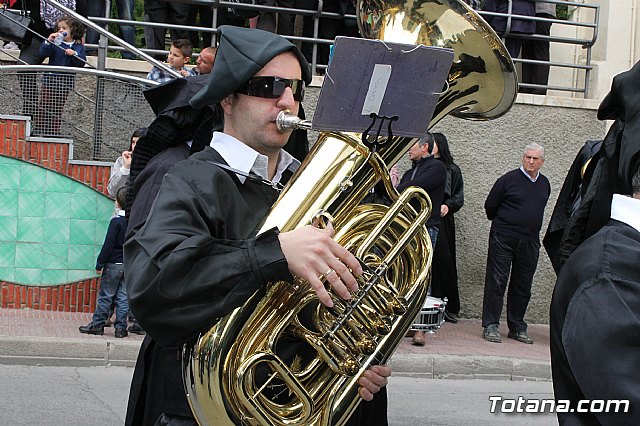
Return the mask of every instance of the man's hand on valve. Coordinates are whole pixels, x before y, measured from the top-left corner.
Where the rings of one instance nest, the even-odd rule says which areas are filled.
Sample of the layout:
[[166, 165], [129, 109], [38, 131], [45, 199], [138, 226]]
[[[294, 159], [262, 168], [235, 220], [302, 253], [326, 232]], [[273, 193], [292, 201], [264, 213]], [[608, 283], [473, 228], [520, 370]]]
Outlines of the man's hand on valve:
[[322, 282], [323, 277], [341, 298], [347, 300], [351, 298], [351, 292], [357, 291], [358, 285], [355, 277], [362, 275], [362, 267], [356, 258], [347, 250], [332, 239], [334, 231], [332, 227], [321, 229], [309, 225], [302, 228], [279, 234], [279, 239], [282, 251], [288, 263], [289, 270], [295, 276], [307, 280], [316, 293], [321, 303], [328, 307], [333, 307], [333, 302]]

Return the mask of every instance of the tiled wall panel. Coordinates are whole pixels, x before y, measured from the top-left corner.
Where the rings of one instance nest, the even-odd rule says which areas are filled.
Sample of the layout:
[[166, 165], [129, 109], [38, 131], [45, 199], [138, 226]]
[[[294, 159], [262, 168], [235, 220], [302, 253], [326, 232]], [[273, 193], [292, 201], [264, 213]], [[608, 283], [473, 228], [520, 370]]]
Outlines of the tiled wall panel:
[[[108, 225], [113, 202], [100, 195], [60, 176], [66, 176], [105, 195], [111, 167], [101, 164], [69, 164], [70, 143], [34, 141], [25, 139], [25, 120], [0, 118], [0, 157], [2, 178], [0, 182], [0, 265], [1, 307], [88, 312], [94, 311], [97, 291], [99, 287], [99, 277], [87, 276], [87, 264], [91, 273]], [[38, 252], [28, 250], [28, 245], [40, 244]], [[25, 282], [36, 285], [20, 285]]]

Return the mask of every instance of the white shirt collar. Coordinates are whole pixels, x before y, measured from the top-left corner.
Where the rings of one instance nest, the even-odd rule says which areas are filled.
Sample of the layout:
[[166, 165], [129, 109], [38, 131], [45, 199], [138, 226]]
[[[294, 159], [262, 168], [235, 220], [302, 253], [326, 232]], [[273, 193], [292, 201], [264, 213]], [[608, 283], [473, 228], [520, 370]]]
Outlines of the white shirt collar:
[[[210, 146], [218, 152], [229, 166], [245, 173], [253, 172], [268, 181], [268, 157], [259, 153], [247, 145], [235, 138], [222, 132], [214, 132]], [[276, 172], [272, 181], [275, 183], [279, 182], [282, 177], [283, 172], [289, 168], [294, 171], [299, 167], [300, 162], [285, 151], [281, 150], [276, 168]], [[240, 182], [244, 183], [246, 178], [243, 176], [238, 175]]]
[[627, 224], [640, 232], [640, 199], [637, 199], [618, 194], [614, 194], [612, 199], [611, 210], [611, 218]]
[[525, 170], [523, 166], [520, 166], [520, 169], [529, 180], [533, 182], [536, 182], [540, 174], [539, 170], [534, 178], [532, 178]]
[[121, 216], [124, 217], [126, 213], [125, 210], [121, 209], [119, 211], [118, 209], [117, 216]]

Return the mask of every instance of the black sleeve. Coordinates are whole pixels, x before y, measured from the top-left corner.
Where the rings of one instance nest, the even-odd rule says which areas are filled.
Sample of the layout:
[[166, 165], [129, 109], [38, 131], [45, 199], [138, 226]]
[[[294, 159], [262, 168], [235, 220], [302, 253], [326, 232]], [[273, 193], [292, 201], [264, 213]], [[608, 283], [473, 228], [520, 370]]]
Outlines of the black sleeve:
[[450, 213], [454, 213], [460, 210], [464, 203], [463, 178], [460, 169], [453, 163], [451, 170], [451, 194], [449, 198], [444, 202], [450, 210]]
[[567, 425], [575, 420], [577, 424], [587, 424], [576, 420], [595, 417], [601, 425], [637, 424], [640, 415], [640, 388], [637, 381], [640, 376], [640, 364], [637, 359], [640, 352], [640, 340], [637, 335], [640, 325], [638, 317], [630, 313], [640, 312], [640, 300], [637, 296], [640, 289], [640, 283], [609, 276], [604, 274], [580, 286], [570, 301], [565, 318], [561, 336], [567, 360], [576, 383], [585, 399], [596, 400], [629, 400], [629, 413], [600, 413], [584, 415], [577, 412], [561, 414]]
[[108, 261], [116, 245], [119, 230], [117, 229], [118, 227], [115, 218], [110, 221], [105, 240], [96, 261], [96, 270], [102, 270], [104, 266]]
[[235, 193], [218, 193], [213, 197], [204, 198], [187, 183], [174, 173], [168, 173], [165, 178], [145, 224], [125, 245], [125, 263], [130, 305], [133, 313], [147, 332], [162, 345], [171, 346], [186, 342], [213, 325], [217, 320], [242, 304], [267, 282], [290, 277], [287, 264], [280, 247], [277, 230], [273, 229], [253, 238], [241, 239], [225, 239], [225, 230], [229, 225], [230, 204]]
[[173, 168], [174, 164], [170, 163], [160, 163], [158, 164], [148, 165], [140, 174], [134, 182], [134, 200], [130, 210], [127, 232], [127, 240], [136, 234], [144, 224], [151, 209], [153, 202], [158, 194], [164, 175]]
[[502, 201], [504, 186], [504, 180], [505, 182], [504, 176], [497, 180], [493, 187], [488, 195], [484, 205], [487, 217], [489, 220], [493, 220], [497, 213], [499, 207]]

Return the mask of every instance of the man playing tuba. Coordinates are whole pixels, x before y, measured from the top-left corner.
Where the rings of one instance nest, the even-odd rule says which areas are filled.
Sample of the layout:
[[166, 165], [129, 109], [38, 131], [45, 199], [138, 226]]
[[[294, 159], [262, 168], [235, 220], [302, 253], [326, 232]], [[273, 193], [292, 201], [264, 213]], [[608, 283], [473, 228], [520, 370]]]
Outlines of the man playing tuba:
[[[127, 416], [127, 425], [196, 425], [185, 396], [181, 373], [180, 348], [239, 306], [256, 291], [269, 282], [301, 277], [313, 287], [321, 303], [332, 307], [332, 301], [322, 282], [323, 276], [341, 298], [348, 299], [357, 288], [356, 276], [362, 275], [362, 268], [355, 257], [331, 238], [333, 231], [309, 226], [281, 233], [275, 228], [256, 236], [256, 229], [278, 195], [275, 185], [286, 182], [300, 163], [282, 149], [290, 135], [277, 130], [275, 120], [278, 113], [286, 109], [296, 115], [303, 95], [303, 84], [311, 81], [309, 65], [296, 47], [282, 37], [259, 30], [225, 26], [219, 28], [220, 43], [213, 72], [207, 86], [190, 101], [193, 107], [200, 108], [219, 103], [224, 111], [224, 132], [215, 132], [209, 147], [176, 165], [165, 177], [146, 224], [125, 246], [125, 264], [131, 309], [148, 334], [136, 367]], [[386, 386], [391, 370], [386, 366], [373, 366], [359, 378], [361, 398], [372, 403], [362, 403], [348, 424], [386, 425], [386, 391], [377, 393]]]

